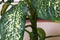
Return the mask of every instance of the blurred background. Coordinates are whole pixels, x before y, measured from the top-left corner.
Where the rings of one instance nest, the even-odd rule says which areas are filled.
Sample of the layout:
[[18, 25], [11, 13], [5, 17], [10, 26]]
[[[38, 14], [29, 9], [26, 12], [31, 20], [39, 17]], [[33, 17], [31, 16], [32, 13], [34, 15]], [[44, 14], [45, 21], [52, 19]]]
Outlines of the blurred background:
[[[42, 20], [38, 19], [40, 20], [37, 19], [37, 27], [40, 27], [44, 29], [46, 33], [46, 36], [52, 35], [56, 35], [60, 34], [60, 23], [56, 22], [54, 22], [46, 20]], [[25, 40], [29, 40], [29, 35], [25, 32], [24, 36], [25, 34], [24, 39]], [[50, 38], [45, 40], [60, 40], [60, 37], [56, 37], [54, 38]], [[15, 1], [11, 4], [17, 4], [19, 0], [13, 0]], [[0, 4], [0, 10], [1, 12], [2, 5], [5, 3], [1, 3], [3, 4]], [[30, 22], [28, 21], [26, 21], [26, 25], [30, 24]], [[27, 28], [27, 30], [31, 31], [31, 28]], [[10, 5], [9, 8], [7, 10], [11, 7]], [[8, 0], [3, 0], [5, 1], [6, 1]], [[1, 2], [2, 0], [0, 0]]]

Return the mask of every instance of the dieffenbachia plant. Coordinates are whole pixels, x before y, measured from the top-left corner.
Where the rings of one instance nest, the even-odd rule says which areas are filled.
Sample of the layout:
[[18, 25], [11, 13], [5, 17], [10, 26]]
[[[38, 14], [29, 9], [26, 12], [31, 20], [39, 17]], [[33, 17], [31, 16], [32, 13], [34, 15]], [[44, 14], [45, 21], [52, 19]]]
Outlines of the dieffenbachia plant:
[[[55, 20], [60, 21], [60, 0], [23, 0], [25, 1], [21, 1], [16, 5], [12, 6], [7, 12], [6, 10], [8, 6], [9, 6], [11, 2], [7, 5], [5, 4], [6, 5], [4, 10], [4, 6], [2, 9], [2, 14], [1, 12], [2, 16], [2, 18], [0, 20], [0, 33], [1, 37], [0, 35], [0, 40], [23, 40], [24, 35], [24, 31], [26, 31], [28, 34], [29, 32], [30, 40], [45, 40], [47, 38], [55, 37], [59, 37], [60, 35], [51, 36], [47, 36], [46, 38], [46, 34], [44, 30], [45, 29], [39, 28], [37, 28], [37, 18], [40, 18], [50, 20], [57, 21]], [[24, 29], [27, 27], [25, 27], [26, 17], [28, 14], [27, 14], [29, 11], [30, 15], [28, 16], [31, 23], [31, 25], [28, 25], [32, 28], [32, 32], [30, 32]], [[8, 2], [11, 0], [7, 1]]]
[[9, 10], [3, 14], [1, 19], [0, 22], [0, 31], [1, 39], [0, 40], [23, 40], [24, 32], [25, 28], [25, 24], [26, 20], [27, 10], [28, 10], [25, 3], [22, 1], [21, 1], [16, 5], [14, 6]]

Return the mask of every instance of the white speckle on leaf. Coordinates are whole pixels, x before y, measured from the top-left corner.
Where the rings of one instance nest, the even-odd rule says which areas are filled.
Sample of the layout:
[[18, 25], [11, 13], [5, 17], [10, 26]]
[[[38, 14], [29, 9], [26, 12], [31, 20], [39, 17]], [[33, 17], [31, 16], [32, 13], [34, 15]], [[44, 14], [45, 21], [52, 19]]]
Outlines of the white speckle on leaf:
[[0, 14], [0, 20], [2, 16]]
[[9, 21], [12, 21], [12, 19], [9, 19]]
[[0, 38], [1, 40], [1, 36], [0, 34]]

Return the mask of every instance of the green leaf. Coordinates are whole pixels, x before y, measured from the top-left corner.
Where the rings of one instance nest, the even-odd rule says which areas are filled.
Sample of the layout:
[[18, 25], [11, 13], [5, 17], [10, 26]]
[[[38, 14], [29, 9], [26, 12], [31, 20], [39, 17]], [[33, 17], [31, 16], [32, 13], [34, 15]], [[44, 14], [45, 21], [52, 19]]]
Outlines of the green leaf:
[[0, 22], [0, 30], [1, 36], [1, 40], [23, 40], [25, 27], [26, 19], [27, 12], [28, 8], [27, 10], [27, 5], [22, 1], [21, 1], [16, 5], [14, 6], [9, 10], [3, 14], [1, 19]]
[[[51, 20], [57, 22], [55, 21], [60, 21], [60, 0], [37, 0], [37, 10], [38, 18], [46, 19], [47, 20]], [[34, 5], [35, 5], [35, 4], [34, 3]], [[57, 7], [57, 5], [58, 5], [58, 6]]]
[[40, 39], [41, 40], [45, 40], [46, 35], [45, 31], [41, 28], [37, 28], [38, 35]]

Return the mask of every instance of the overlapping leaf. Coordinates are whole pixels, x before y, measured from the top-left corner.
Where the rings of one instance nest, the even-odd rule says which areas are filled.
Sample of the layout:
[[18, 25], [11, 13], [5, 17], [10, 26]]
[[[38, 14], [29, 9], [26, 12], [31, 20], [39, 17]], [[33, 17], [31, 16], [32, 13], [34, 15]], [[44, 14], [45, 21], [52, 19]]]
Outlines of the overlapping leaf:
[[38, 17], [44, 19], [56, 21], [60, 21], [60, 0], [38, 0], [37, 3], [37, 9]]
[[12, 8], [2, 15], [2, 17], [0, 21], [0, 30], [1, 36], [1, 40], [23, 40], [24, 33], [25, 25], [26, 18], [27, 12], [27, 8], [25, 3], [23, 2], [19, 2], [17, 5], [12, 7]]

